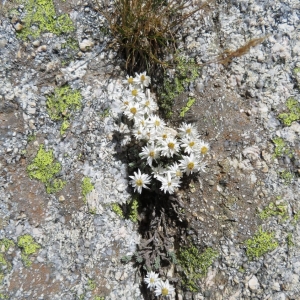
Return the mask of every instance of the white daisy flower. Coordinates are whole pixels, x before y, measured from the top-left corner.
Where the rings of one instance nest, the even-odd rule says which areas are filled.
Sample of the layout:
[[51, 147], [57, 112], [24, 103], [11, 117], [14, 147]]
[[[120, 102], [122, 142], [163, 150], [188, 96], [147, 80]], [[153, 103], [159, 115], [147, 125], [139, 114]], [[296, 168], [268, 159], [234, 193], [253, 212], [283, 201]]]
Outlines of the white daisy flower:
[[145, 95], [142, 90], [134, 86], [130, 86], [129, 88], [129, 92], [127, 93], [128, 97], [129, 97], [135, 101], [139, 102], [140, 101], [145, 98]]
[[133, 118], [141, 117], [143, 112], [142, 111], [138, 103], [132, 102], [131, 101], [125, 110], [124, 113], [128, 118], [130, 120], [135, 119]]
[[137, 127], [142, 126], [145, 130], [147, 123], [147, 119], [143, 116], [145, 115], [138, 115], [138, 116], [134, 118], [134, 126]]
[[138, 128], [134, 128], [132, 131], [132, 133], [137, 140], [146, 139], [147, 132], [144, 127], [140, 125]]
[[155, 131], [160, 130], [162, 130], [165, 125], [165, 122], [160, 118], [156, 115], [152, 115], [154, 114], [150, 115], [147, 122], [147, 126], [150, 128], [154, 129]]
[[174, 289], [171, 284], [170, 286], [168, 279], [164, 282], [161, 280], [157, 282], [154, 293], [155, 293], [155, 296], [161, 296], [159, 295], [166, 296], [172, 294], [172, 293], [174, 290]]
[[141, 194], [142, 190], [142, 188], [146, 188], [148, 189], [150, 188], [146, 186], [146, 184], [150, 184], [150, 179], [152, 178], [146, 174], [142, 174], [140, 170], [141, 169], [138, 169], [138, 173], [136, 172], [134, 172], [134, 176], [128, 176], [133, 179], [130, 182], [130, 184], [134, 187], [134, 191], [138, 190], [136, 191]]
[[194, 155], [194, 154], [189, 155], [191, 156], [183, 156], [183, 160], [180, 160], [180, 166], [184, 172], [188, 175], [191, 173], [198, 171], [199, 167], [199, 164], [197, 160]]
[[122, 103], [121, 107], [123, 111], [125, 111], [131, 103], [132, 104], [133, 104], [133, 100], [128, 98], [129, 97], [126, 97], [122, 99]]
[[169, 192], [169, 194], [173, 194], [175, 189], [175, 188], [180, 187], [180, 182], [179, 178], [173, 177], [172, 178], [171, 172], [168, 171], [164, 177], [160, 176], [157, 178], [160, 182], [161, 180], [162, 185], [160, 189], [163, 191], [165, 192], [163, 193]]
[[152, 113], [152, 112], [157, 110], [158, 108], [157, 104], [156, 103], [153, 99], [149, 98], [144, 98], [146, 99], [142, 99], [140, 103], [141, 106], [148, 115]]
[[183, 151], [189, 154], [197, 150], [198, 149], [199, 141], [197, 138], [198, 137], [188, 136], [190, 137], [182, 138], [181, 141], [182, 142], [180, 146], [185, 149]]
[[165, 156], [169, 157], [173, 157], [173, 155], [178, 153], [179, 151], [179, 146], [178, 142], [176, 138], [168, 138], [165, 140], [161, 140], [160, 142], [162, 155]]
[[153, 167], [152, 165], [152, 173], [150, 173], [154, 176], [153, 177], [157, 179], [160, 176], [164, 175], [166, 171], [166, 169], [161, 166], [163, 165], [159, 164], [157, 167]]
[[152, 143], [152, 144], [146, 146], [142, 148], [142, 152], [140, 154], [141, 158], [146, 159], [147, 159], [147, 164], [150, 166], [152, 166], [153, 159], [154, 160], [160, 156], [160, 149]]
[[145, 74], [147, 73], [145, 72], [138, 74], [136, 72], [136, 77], [134, 79], [136, 84], [140, 85], [142, 87], [140, 88], [147, 87], [148, 87], [151, 82], [151, 78]]
[[182, 177], [183, 175], [182, 171], [181, 171], [180, 167], [176, 161], [174, 164], [168, 167], [168, 171], [174, 176], [178, 178]]
[[209, 144], [201, 140], [199, 143], [199, 147], [198, 145], [199, 152], [197, 152], [201, 155], [206, 155], [208, 153], [209, 149]]
[[128, 75], [127, 75], [125, 80], [122, 80], [123, 84], [127, 85], [128, 86], [133, 85], [135, 82], [133, 77]]
[[161, 129], [157, 130], [156, 135], [158, 140], [159, 139], [166, 140], [168, 138], [174, 138], [177, 134], [177, 132], [173, 129], [168, 127], [164, 127]]
[[149, 289], [155, 288], [156, 285], [159, 280], [159, 274], [156, 273], [152, 271], [150, 273], [149, 271], [144, 279], [144, 281], [147, 285], [147, 288], [151, 288]]
[[181, 126], [177, 129], [181, 132], [178, 134], [182, 137], [187, 136], [192, 136], [197, 137], [198, 135], [198, 131], [196, 127], [194, 125], [185, 123], [184, 121]]

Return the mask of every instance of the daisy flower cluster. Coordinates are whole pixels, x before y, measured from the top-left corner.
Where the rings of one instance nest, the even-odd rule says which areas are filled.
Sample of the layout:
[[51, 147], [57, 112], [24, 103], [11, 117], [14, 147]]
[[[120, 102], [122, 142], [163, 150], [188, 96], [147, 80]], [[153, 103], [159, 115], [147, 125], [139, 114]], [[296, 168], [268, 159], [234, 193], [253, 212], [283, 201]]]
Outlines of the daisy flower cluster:
[[154, 290], [155, 296], [167, 296], [171, 294], [174, 290], [174, 289], [167, 279], [165, 282], [160, 279], [159, 278], [159, 274], [156, 273], [152, 271], [150, 273], [149, 271], [144, 279], [144, 281], [147, 285], [147, 288]]
[[151, 96], [149, 89], [147, 89], [151, 82], [150, 77], [144, 72], [133, 77], [129, 75], [123, 82], [126, 87], [122, 100], [122, 109], [127, 118], [133, 123], [132, 134], [135, 138], [142, 146], [140, 156], [145, 162], [148, 167], [148, 173], [143, 173], [138, 169], [131, 178], [130, 183], [138, 193], [141, 193], [143, 188], [147, 188], [153, 178], [157, 180], [161, 183], [160, 189], [165, 193], [173, 194], [176, 188], [180, 187], [182, 177], [184, 173], [188, 175], [200, 171], [205, 171], [205, 164], [203, 160], [209, 149], [209, 145], [200, 139], [199, 134], [196, 127], [192, 124], [182, 123], [177, 130], [167, 127], [165, 122], [155, 113], [158, 109], [156, 102]]

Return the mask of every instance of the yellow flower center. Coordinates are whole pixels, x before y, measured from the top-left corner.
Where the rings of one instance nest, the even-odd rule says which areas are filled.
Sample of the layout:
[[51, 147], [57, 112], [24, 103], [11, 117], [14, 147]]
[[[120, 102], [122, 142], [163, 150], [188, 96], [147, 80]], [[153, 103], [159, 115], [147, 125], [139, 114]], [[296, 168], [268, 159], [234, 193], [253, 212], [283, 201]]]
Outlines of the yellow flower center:
[[134, 107], [133, 106], [130, 110], [131, 113], [135, 115], [137, 113], [137, 109]]
[[201, 154], [206, 154], [208, 152], [208, 148], [206, 146], [202, 146], [204, 147], [201, 147]]
[[192, 140], [189, 144], [190, 147], [193, 147], [195, 144], [194, 140], [193, 142]]
[[137, 186], [142, 186], [143, 185], [143, 181], [141, 179], [137, 179], [136, 182], [135, 182]]
[[138, 90], [137, 89], [133, 89], [132, 92], [132, 94], [135, 98], [138, 94]]
[[155, 279], [154, 278], [150, 278], [150, 283], [154, 283], [155, 281]]
[[169, 292], [167, 288], [162, 288], [161, 292], [162, 296], [167, 296]]
[[194, 164], [195, 163], [191, 162], [190, 163], [189, 162], [187, 166], [189, 170], [192, 170], [194, 168]]
[[167, 134], [165, 132], [162, 136], [163, 139], [166, 139], [167, 138]]
[[191, 132], [191, 128], [188, 128], [186, 131], [187, 134], [190, 134]]
[[127, 105], [125, 106], [129, 105], [129, 101], [124, 101], [124, 105]]
[[155, 126], [160, 126], [160, 121], [158, 120], [157, 119], [154, 123]]
[[170, 142], [169, 141], [168, 146], [170, 149], [174, 149], [175, 145], [174, 143]]
[[146, 78], [145, 75], [141, 75], [140, 80], [141, 78], [142, 83]]
[[182, 175], [182, 172], [179, 170], [176, 171], [176, 176], [178, 176], [178, 177]]
[[131, 84], [133, 84], [134, 81], [132, 77], [129, 77], [128, 79], [128, 83]]
[[148, 107], [150, 105], [150, 101], [146, 101], [145, 103], [146, 104], [144, 105]]
[[171, 182], [168, 182], [168, 186], [171, 186]]
[[155, 154], [154, 151], [150, 151], [149, 155], [150, 157], [154, 157]]

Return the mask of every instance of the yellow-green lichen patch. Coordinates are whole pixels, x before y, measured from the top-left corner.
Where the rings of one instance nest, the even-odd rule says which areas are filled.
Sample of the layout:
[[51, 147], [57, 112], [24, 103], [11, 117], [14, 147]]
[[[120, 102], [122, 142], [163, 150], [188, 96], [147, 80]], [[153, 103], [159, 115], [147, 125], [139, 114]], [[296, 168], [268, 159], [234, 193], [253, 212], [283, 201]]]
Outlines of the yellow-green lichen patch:
[[82, 98], [80, 92], [77, 90], [73, 90], [67, 85], [55, 89], [54, 94], [48, 97], [46, 103], [47, 107], [47, 111], [51, 119], [56, 121], [63, 120], [68, 120], [71, 116], [72, 112], [81, 109], [81, 100]]
[[190, 246], [192, 247], [186, 248], [180, 249], [180, 250], [177, 256], [178, 262], [181, 267], [183, 271], [183, 285], [189, 290], [196, 293], [199, 289], [198, 280], [203, 277], [206, 276], [208, 269], [212, 264], [214, 260], [218, 257], [218, 252], [210, 248], [205, 249], [202, 254], [195, 246]]
[[266, 219], [272, 216], [279, 216], [283, 221], [288, 219], [287, 204], [285, 203], [276, 204], [272, 202], [258, 214], [261, 219]]
[[94, 189], [94, 185], [91, 183], [91, 179], [88, 177], [84, 177], [82, 181], [82, 183], [81, 187], [83, 199], [84, 203], [86, 203], [86, 196]]
[[45, 184], [46, 192], [49, 193], [54, 193], [60, 190], [65, 186], [66, 182], [60, 179], [56, 178], [61, 169], [61, 165], [59, 162], [55, 162], [53, 152], [52, 150], [47, 151], [44, 149], [44, 145], [40, 145], [39, 149], [36, 156], [31, 164], [26, 168], [30, 178], [38, 179]]
[[37, 38], [44, 32], [50, 32], [59, 35], [66, 33], [72, 32], [75, 28], [71, 19], [67, 14], [63, 14], [59, 16], [56, 13], [54, 5], [52, 0], [27, 0], [25, 3], [25, 16], [22, 20], [24, 25], [22, 30], [17, 34], [20, 39], [26, 40], [30, 36], [33, 38]]
[[111, 206], [113, 212], [115, 213], [122, 218], [124, 218], [123, 210], [121, 208], [119, 204], [115, 203], [114, 202]]
[[291, 158], [293, 155], [291, 150], [283, 139], [279, 137], [277, 137], [272, 140], [275, 146], [273, 157], [276, 158], [286, 155]]
[[300, 120], [300, 102], [293, 98], [289, 98], [286, 103], [286, 107], [287, 107], [288, 111], [287, 113], [283, 113], [279, 114], [279, 118], [286, 126], [290, 126], [292, 123], [292, 122]]
[[35, 242], [32, 236], [28, 234], [24, 234], [26, 235], [23, 235], [18, 238], [18, 242], [17, 244], [18, 246], [21, 250], [22, 251], [21, 255], [23, 262], [26, 267], [28, 267], [31, 265], [31, 261], [29, 258], [29, 256], [34, 254], [41, 248], [39, 244]]
[[255, 233], [253, 238], [251, 239], [246, 240], [245, 242], [247, 249], [246, 248], [246, 253], [249, 259], [252, 260], [255, 258], [259, 258], [260, 257], [266, 253], [275, 249], [278, 247], [278, 243], [274, 238], [274, 233], [270, 233], [262, 230], [261, 226], [258, 231]]

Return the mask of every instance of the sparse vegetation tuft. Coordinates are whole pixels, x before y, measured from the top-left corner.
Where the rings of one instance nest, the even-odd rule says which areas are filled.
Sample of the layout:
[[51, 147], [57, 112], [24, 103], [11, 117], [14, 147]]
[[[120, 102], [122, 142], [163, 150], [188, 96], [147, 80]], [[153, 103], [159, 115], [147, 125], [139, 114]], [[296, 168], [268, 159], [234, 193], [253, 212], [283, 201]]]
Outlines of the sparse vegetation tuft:
[[[112, 10], [109, 3], [102, 4], [98, 1], [101, 12], [105, 17], [108, 23], [111, 32], [115, 39], [114, 44], [118, 45], [119, 50], [124, 56], [126, 60], [126, 68], [129, 73], [147, 70], [149, 74], [154, 70], [153, 66], [165, 66], [168, 64], [162, 60], [165, 49], [168, 49], [168, 54], [174, 53], [176, 49], [176, 43], [175, 34], [181, 24], [196, 12], [203, 8], [208, 2], [197, 6], [192, 6], [192, 1], [188, 0], [172, 0], [168, 1], [162, 0], [115, 0]], [[186, 10], [191, 7], [195, 7], [193, 10]]]

